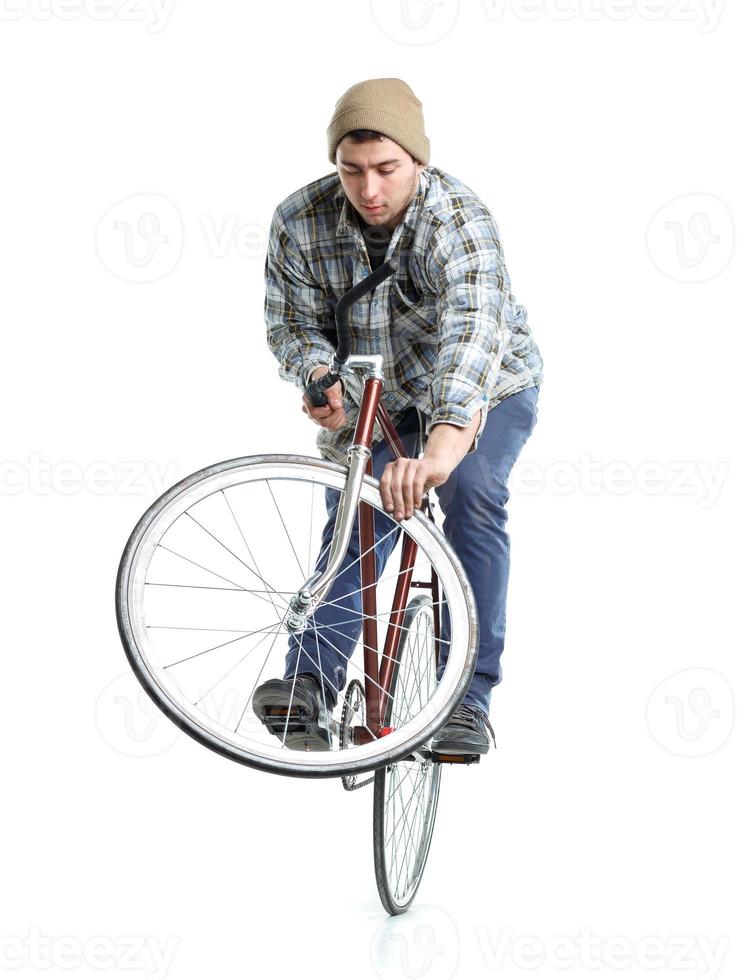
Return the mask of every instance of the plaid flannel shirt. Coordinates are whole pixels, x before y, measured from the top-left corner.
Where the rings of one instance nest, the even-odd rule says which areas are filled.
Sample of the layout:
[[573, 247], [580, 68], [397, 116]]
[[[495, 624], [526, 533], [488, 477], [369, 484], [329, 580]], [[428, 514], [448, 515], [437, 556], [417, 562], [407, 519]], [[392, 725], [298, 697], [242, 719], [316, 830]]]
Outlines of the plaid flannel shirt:
[[[419, 174], [418, 188], [389, 241], [386, 258], [393, 261], [398, 271], [351, 308], [349, 319], [351, 353], [383, 355], [384, 390], [381, 398], [395, 423], [403, 411], [414, 405], [427, 416], [426, 435], [436, 423], [468, 426], [479, 408], [483, 412], [470, 452], [475, 451], [489, 409], [509, 395], [542, 382], [542, 360], [527, 323], [525, 308], [512, 295], [497, 226], [487, 207], [464, 183], [430, 165]], [[335, 171], [290, 194], [274, 211], [265, 266], [265, 315], [269, 347], [279, 363], [279, 375], [304, 391], [310, 374], [318, 365], [327, 365], [338, 344], [333, 311], [342, 294], [372, 271], [366, 245], [353, 209]], [[321, 428], [316, 445], [322, 457], [346, 464], [363, 388], [359, 376], [344, 376], [346, 425], [336, 432]], [[377, 421], [373, 441], [383, 438]]]

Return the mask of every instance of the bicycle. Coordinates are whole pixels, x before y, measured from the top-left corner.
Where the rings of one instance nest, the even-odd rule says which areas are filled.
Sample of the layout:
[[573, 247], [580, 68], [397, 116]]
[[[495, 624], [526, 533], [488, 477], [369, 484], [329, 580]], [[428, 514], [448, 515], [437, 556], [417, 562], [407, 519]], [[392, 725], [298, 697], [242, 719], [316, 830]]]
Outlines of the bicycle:
[[[448, 721], [467, 689], [477, 661], [478, 622], [474, 596], [461, 563], [435, 523], [428, 493], [411, 518], [398, 521], [382, 509], [378, 480], [372, 476], [371, 449], [375, 419], [396, 457], [408, 454], [380, 397], [383, 390], [382, 355], [351, 355], [347, 319], [349, 307], [396, 270], [388, 261], [339, 298], [335, 311], [338, 345], [328, 373], [310, 383], [305, 391], [312, 405], [326, 404], [325, 390], [343, 377], [360, 371], [363, 391], [347, 466], [312, 457], [281, 454], [239, 457], [210, 465], [180, 480], [149, 507], [130, 534], [119, 564], [116, 586], [116, 614], [120, 636], [131, 667], [148, 695], [166, 716], [199, 743], [239, 763], [271, 773], [306, 778], [339, 778], [349, 792], [374, 782], [373, 831], [376, 880], [381, 902], [389, 915], [405, 912], [416, 894], [427, 859], [438, 803], [442, 763], [478, 763], [479, 756], [441, 756], [429, 747], [435, 732]], [[345, 661], [349, 675], [336, 718], [324, 698], [318, 721], [328, 740], [327, 751], [304, 751], [286, 746], [285, 735], [302, 731], [308, 720], [289, 703], [277, 738], [250, 709], [253, 690], [266, 677], [282, 675], [283, 651], [278, 637], [316, 640], [321, 674], [320, 638], [337, 651], [341, 636], [353, 645]], [[326, 510], [331, 499], [339, 501], [331, 536], [312, 567], [318, 490], [324, 490]], [[360, 588], [346, 595], [329, 597], [337, 575], [358, 564]], [[352, 614], [334, 639], [316, 617], [331, 608]], [[389, 534], [396, 536], [380, 577], [376, 572], [378, 547]], [[360, 555], [342, 568], [357, 520]], [[382, 516], [393, 528], [377, 540], [375, 521]], [[384, 647], [379, 653], [380, 628], [384, 629]]]

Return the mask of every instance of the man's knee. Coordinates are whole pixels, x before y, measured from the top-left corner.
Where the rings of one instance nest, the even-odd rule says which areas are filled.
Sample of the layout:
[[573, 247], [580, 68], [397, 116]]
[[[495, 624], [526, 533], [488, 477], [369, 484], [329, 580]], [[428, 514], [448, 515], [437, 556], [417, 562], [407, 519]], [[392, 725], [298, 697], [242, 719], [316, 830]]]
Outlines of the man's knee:
[[509, 492], [505, 473], [499, 473], [484, 457], [480, 457], [475, 453], [465, 458], [452, 472], [445, 484], [437, 488], [436, 492], [444, 514], [453, 506], [474, 512], [496, 511], [505, 508], [509, 498]]

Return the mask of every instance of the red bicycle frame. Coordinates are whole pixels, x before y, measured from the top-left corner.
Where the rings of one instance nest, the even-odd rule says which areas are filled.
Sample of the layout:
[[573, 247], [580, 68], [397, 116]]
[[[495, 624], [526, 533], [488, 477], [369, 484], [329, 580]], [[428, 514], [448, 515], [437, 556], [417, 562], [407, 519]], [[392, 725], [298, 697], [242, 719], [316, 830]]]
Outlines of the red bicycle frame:
[[[436, 573], [431, 567], [431, 582], [412, 581], [418, 545], [407, 533], [403, 533], [402, 556], [380, 666], [378, 651], [374, 508], [360, 500], [359, 505], [359, 528], [361, 587], [363, 622], [364, 672], [366, 712], [366, 726], [356, 725], [353, 731], [353, 744], [362, 744], [393, 730], [383, 723], [387, 716], [390, 691], [395, 665], [398, 659], [403, 620], [411, 587], [430, 588], [432, 595], [435, 638], [435, 663], [439, 664], [440, 642], [439, 584]], [[366, 378], [353, 443], [371, 449], [374, 425], [377, 417], [385, 439], [397, 458], [406, 457], [407, 453], [387, 410], [380, 400], [383, 384], [380, 378]], [[372, 459], [369, 455], [365, 473], [372, 475]], [[422, 505], [432, 517], [426, 495]]]

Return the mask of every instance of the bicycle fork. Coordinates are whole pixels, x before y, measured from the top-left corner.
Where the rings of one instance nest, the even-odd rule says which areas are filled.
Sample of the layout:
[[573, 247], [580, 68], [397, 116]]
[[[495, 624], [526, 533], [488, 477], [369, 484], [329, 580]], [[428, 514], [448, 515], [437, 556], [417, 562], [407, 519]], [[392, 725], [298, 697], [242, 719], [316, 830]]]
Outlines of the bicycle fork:
[[[352, 740], [358, 745], [387, 733], [381, 722], [386, 716], [395, 660], [398, 654], [402, 622], [411, 584], [431, 587], [434, 601], [438, 599], [438, 583], [411, 583], [418, 544], [408, 536], [404, 537], [401, 569], [396, 585], [380, 671], [377, 654], [375, 530], [373, 508], [360, 500], [364, 474], [372, 475], [372, 444], [374, 423], [378, 413], [381, 429], [397, 457], [407, 455], [385, 408], [380, 402], [384, 379], [381, 370], [383, 359], [381, 355], [350, 355], [342, 365], [331, 363], [330, 370], [342, 375], [353, 370], [363, 370], [364, 389], [352, 444], [347, 452], [349, 471], [338, 507], [328, 561], [324, 571], [315, 571], [290, 600], [286, 624], [292, 632], [299, 633], [307, 629], [311, 615], [328, 593], [347, 553], [356, 513], [359, 513], [359, 534], [366, 704], [366, 726], [355, 726]], [[437, 636], [438, 604], [434, 605]], [[438, 659], [438, 644], [436, 640], [436, 663]]]
[[328, 562], [324, 571], [315, 571], [291, 599], [286, 623], [291, 631], [302, 632], [307, 628], [309, 618], [318, 605], [323, 601], [346, 555], [359, 502], [364, 475], [371, 458], [371, 448], [374, 421], [376, 417], [383, 385], [381, 370], [382, 355], [358, 356], [350, 355], [341, 369], [342, 374], [353, 368], [364, 368], [364, 391], [352, 445], [348, 450], [349, 471], [338, 508]]

